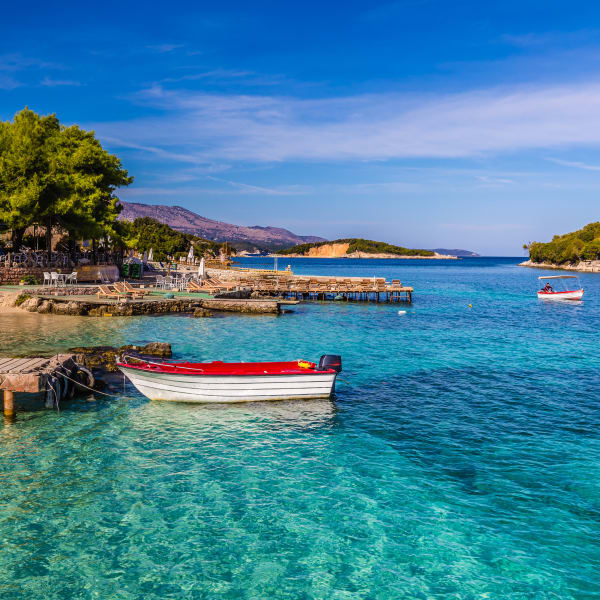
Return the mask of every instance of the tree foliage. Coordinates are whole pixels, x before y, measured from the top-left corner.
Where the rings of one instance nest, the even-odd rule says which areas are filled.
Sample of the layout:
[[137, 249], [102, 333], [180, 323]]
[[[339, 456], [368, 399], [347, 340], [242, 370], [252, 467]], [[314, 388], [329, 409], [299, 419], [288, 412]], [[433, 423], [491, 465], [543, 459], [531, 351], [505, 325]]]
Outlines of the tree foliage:
[[529, 246], [530, 259], [535, 262], [544, 262], [556, 264], [576, 263], [582, 260], [600, 260], [600, 222], [595, 222], [587, 225], [582, 229], [561, 236], [555, 235], [550, 243], [533, 242]]
[[120, 210], [115, 191], [117, 187], [129, 185], [133, 180], [122, 166], [119, 159], [102, 148], [94, 133], [85, 131], [76, 126], [62, 126], [55, 115], [41, 116], [26, 108], [14, 116], [13, 122], [0, 122], [0, 222], [13, 231], [13, 239], [20, 240], [25, 229], [34, 224], [42, 225], [50, 230], [52, 226], [58, 225], [73, 235], [82, 238], [97, 238], [117, 235], [115, 221]]
[[133, 222], [125, 221], [119, 221], [120, 234], [128, 247], [135, 248], [140, 252], [149, 251], [152, 247], [155, 260], [163, 261], [170, 257], [177, 258], [188, 253], [190, 246], [193, 245], [196, 256], [218, 256], [221, 248], [221, 244], [213, 241], [177, 231], [167, 225], [149, 217], [136, 218]]
[[311, 248], [315, 248], [330, 244], [334, 244], [349, 243], [346, 253], [351, 254], [355, 252], [361, 252], [369, 254], [377, 254], [382, 253], [409, 256], [434, 256], [434, 252], [429, 250], [415, 249], [410, 249], [382, 242], [357, 238], [348, 238], [329, 241], [302, 244], [286, 249], [278, 251], [278, 254], [284, 255], [293, 254], [306, 254]]

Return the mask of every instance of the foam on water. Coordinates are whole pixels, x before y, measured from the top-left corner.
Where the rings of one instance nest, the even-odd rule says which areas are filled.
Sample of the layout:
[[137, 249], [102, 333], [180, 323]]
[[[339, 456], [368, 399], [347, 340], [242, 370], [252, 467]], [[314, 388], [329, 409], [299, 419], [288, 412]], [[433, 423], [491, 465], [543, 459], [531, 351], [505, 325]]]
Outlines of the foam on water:
[[205, 360], [316, 359], [323, 353], [342, 353], [345, 368], [335, 401], [219, 406], [192, 406], [148, 402], [129, 386], [121, 399], [82, 398], [58, 413], [43, 410], [20, 413], [17, 423], [0, 428], [0, 598], [47, 598], [600, 598], [600, 477], [598, 339], [600, 276], [582, 275], [586, 301], [576, 305], [548, 304], [535, 299], [538, 272], [516, 267], [516, 260], [471, 259], [457, 262], [289, 260], [295, 272], [394, 277], [415, 287], [414, 306], [347, 304], [302, 304], [280, 317], [77, 319], [35, 316], [17, 331], [15, 315], [0, 315], [0, 350], [66, 348], [70, 345], [137, 343], [159, 340], [172, 342], [177, 358]]

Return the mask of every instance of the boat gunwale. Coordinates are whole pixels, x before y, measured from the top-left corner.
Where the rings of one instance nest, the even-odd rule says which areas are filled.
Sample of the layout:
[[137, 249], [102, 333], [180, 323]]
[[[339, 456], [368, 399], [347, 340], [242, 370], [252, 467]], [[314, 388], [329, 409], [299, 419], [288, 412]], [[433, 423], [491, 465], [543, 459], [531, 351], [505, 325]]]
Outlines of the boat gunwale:
[[[126, 363], [117, 362], [116, 366], [121, 369], [130, 369], [143, 372], [164, 375], [169, 375], [203, 377], [270, 377], [316, 375], [326, 375], [337, 374], [337, 371], [333, 369], [321, 370], [314, 368], [302, 368], [283, 370], [276, 372], [240, 371], [218, 372], [204, 372], [200, 366], [197, 370], [192, 367], [185, 367], [172, 363], [153, 363], [159, 368], [154, 368], [148, 363], [141, 365], [134, 365]], [[251, 365], [257, 363], [220, 363], [223, 364], [242, 364]], [[199, 364], [211, 365], [213, 363], [196, 363]], [[269, 364], [267, 363], [258, 363], [261, 364]], [[185, 371], [178, 370], [185, 369]]]

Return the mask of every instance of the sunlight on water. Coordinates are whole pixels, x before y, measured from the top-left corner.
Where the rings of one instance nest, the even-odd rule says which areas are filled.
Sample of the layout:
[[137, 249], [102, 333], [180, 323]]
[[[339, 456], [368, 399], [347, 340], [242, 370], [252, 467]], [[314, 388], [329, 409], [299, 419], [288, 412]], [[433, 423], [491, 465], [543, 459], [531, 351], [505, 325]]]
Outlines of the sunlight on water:
[[538, 272], [515, 267], [517, 260], [469, 260], [445, 263], [397, 261], [291, 261], [296, 272], [395, 277], [416, 288], [413, 306], [306, 303], [281, 316], [194, 318], [178, 316], [103, 319], [0, 315], [0, 352], [27, 351], [51, 352], [77, 345], [171, 341], [177, 359], [213, 360], [316, 359], [324, 352], [343, 354], [344, 369], [335, 400], [227, 406], [190, 406], [145, 401], [130, 385], [121, 399], [81, 398], [58, 413], [45, 410], [21, 412], [16, 423], [0, 428], [0, 598], [61, 598], [589, 598], [600, 597], [600, 478], [598, 334], [600, 276], [582, 275], [586, 301], [575, 305], [550, 305], [535, 299]]

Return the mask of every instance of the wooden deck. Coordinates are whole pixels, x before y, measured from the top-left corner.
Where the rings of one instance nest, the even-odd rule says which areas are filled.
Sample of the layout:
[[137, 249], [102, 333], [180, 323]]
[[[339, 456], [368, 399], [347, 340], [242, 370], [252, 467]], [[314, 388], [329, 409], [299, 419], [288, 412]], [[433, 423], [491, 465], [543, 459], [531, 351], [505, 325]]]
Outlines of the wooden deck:
[[5, 417], [13, 417], [15, 412], [14, 401], [14, 393], [36, 393], [52, 391], [50, 382], [60, 370], [71, 373], [76, 367], [74, 354], [60, 354], [52, 357], [16, 358], [0, 358], [0, 388], [3, 392], [4, 399], [3, 408]]
[[246, 276], [239, 279], [238, 283], [241, 288], [246, 287], [263, 294], [305, 300], [328, 300], [394, 302], [412, 302], [413, 288], [402, 284], [399, 280], [393, 280], [390, 284], [383, 278], [373, 278], [310, 276], [295, 276], [288, 274], [287, 276], [261, 275], [250, 277]]

